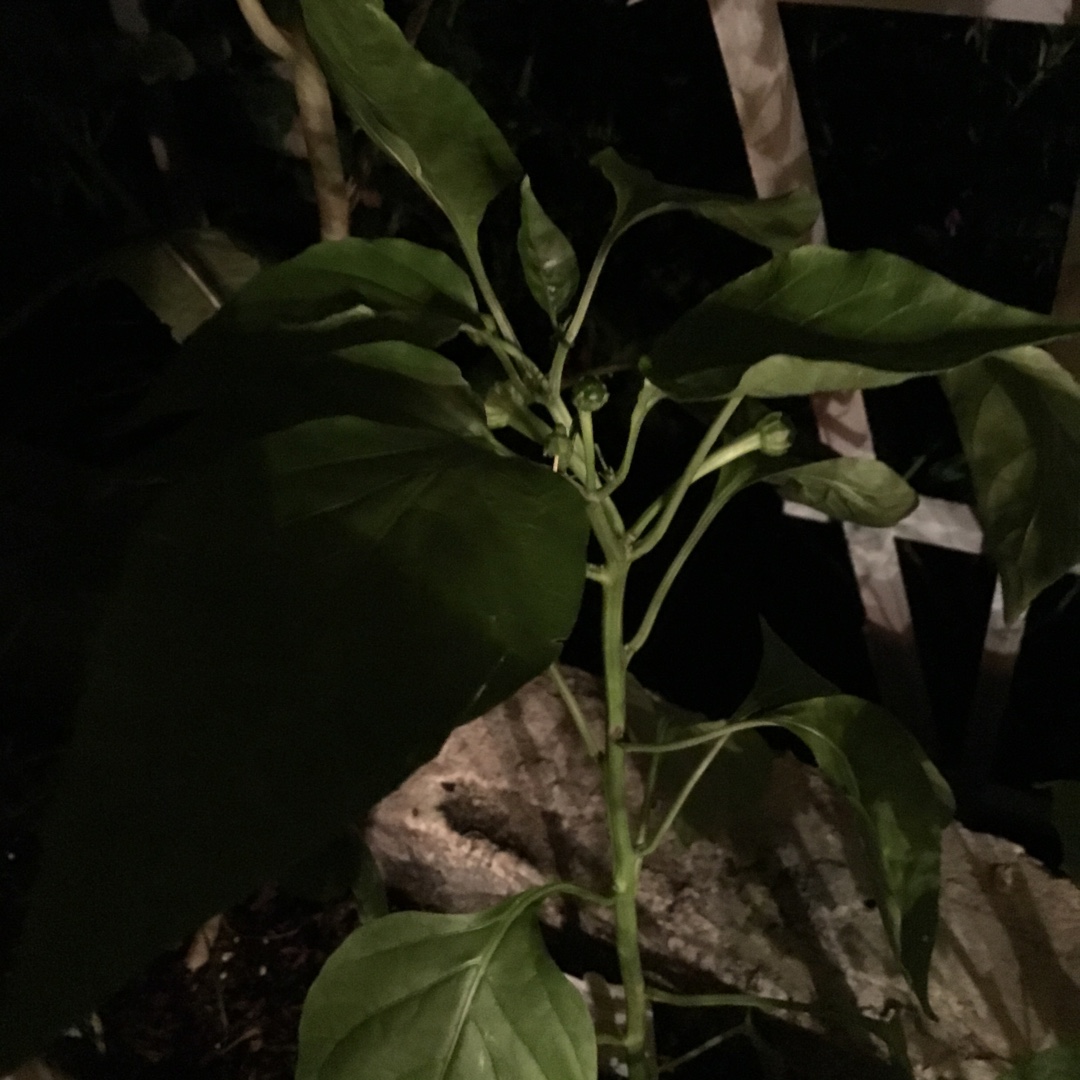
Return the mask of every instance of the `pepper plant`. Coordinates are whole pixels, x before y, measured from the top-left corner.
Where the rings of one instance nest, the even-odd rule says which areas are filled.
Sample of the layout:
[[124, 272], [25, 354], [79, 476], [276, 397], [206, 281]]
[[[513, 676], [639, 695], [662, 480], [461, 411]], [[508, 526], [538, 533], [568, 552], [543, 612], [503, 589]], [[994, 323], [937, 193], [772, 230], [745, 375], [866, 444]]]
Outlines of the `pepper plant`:
[[[323, 73], [350, 117], [444, 212], [458, 241], [457, 257], [402, 239], [331, 238], [257, 275], [195, 333], [139, 414], [169, 428], [137, 460], [111, 470], [99, 490], [128, 508], [122, 558], [104, 591], [83, 669], [72, 738], [42, 830], [43, 854], [0, 1008], [0, 1065], [15, 1065], [175, 939], [333, 837], [435, 752], [448, 732], [549, 670], [599, 774], [610, 832], [610, 886], [600, 893], [558, 880], [471, 916], [397, 912], [361, 926], [332, 956], [311, 989], [301, 1023], [297, 1080], [588, 1080], [598, 1074], [598, 1044], [585, 1003], [544, 951], [536, 913], [552, 895], [611, 909], [627, 1017], [616, 1041], [631, 1080], [653, 1080], [661, 1068], [647, 1034], [649, 1001], [828, 1011], [830, 1003], [776, 1002], [743, 995], [682, 996], [650, 987], [638, 946], [636, 899], [642, 865], [686, 814], [717, 799], [726, 774], [767, 752], [758, 731], [778, 727], [800, 738], [851, 806], [867, 853], [884, 933], [917, 999], [929, 1013], [928, 974], [936, 927], [940, 836], [953, 808], [947, 786], [906, 728], [875, 704], [841, 693], [791, 655], [766, 627], [763, 665], [751, 694], [733, 716], [709, 720], [666, 707], [635, 682], [631, 669], [688, 557], [737, 492], [758, 482], [842, 520], [887, 527], [911, 512], [918, 497], [887, 465], [801, 446], [775, 400], [938, 377], [951, 405], [970, 467], [987, 546], [1000, 568], [1010, 618], [1080, 558], [1080, 389], [1039, 345], [1080, 329], [979, 296], [894, 255], [799, 245], [819, 211], [807, 193], [756, 201], [673, 186], [604, 149], [592, 161], [614, 189], [615, 213], [582, 281], [575, 247], [543, 209], [509, 145], [463, 84], [419, 56], [376, 0], [302, 0], [302, 23], [278, 29], [251, 0], [240, 3], [262, 38], [301, 60], [307, 106], [316, 116]], [[771, 257], [683, 314], [640, 357], [630, 425], [617, 446], [598, 444], [593, 421], [609, 395], [603, 378], [567, 374], [605, 263], [620, 238], [646, 217], [685, 211], [761, 245]], [[524, 347], [484, 268], [478, 230], [492, 200], [510, 188], [520, 196], [517, 250], [526, 285], [552, 325], [548, 355]], [[619, 508], [644, 424], [662, 401], [689, 408], [704, 421], [700, 440], [675, 481], [634, 518]], [[586, 588], [601, 592], [606, 725], [599, 738], [555, 665]], [[683, 538], [637, 626], [623, 616], [627, 581], [673, 529]], [[439, 348], [461, 334], [492, 354], [502, 375], [480, 395]], [[903, 1063], [897, 1025], [869, 1016], [860, 1021]], [[700, 485], [711, 492], [697, 520], [686, 522], [687, 494]], [[629, 799], [631, 769], [644, 777], [644, 802]], [[322, 205], [344, 189], [335, 165]]]

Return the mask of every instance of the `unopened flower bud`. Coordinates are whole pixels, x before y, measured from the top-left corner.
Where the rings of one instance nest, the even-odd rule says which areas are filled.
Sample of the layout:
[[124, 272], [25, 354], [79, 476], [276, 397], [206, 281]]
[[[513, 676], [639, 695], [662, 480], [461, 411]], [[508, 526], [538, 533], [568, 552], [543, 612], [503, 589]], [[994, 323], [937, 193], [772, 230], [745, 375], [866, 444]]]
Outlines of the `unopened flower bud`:
[[594, 376], [586, 376], [575, 385], [573, 393], [573, 403], [580, 412], [594, 412], [601, 408], [608, 401], [609, 393], [607, 388], [602, 381]]
[[524, 401], [518, 389], [507, 380], [497, 383], [491, 387], [486, 396], [484, 402], [485, 411], [488, 427], [493, 430], [505, 427], [509, 424], [512, 416], [524, 407]]
[[756, 426], [756, 431], [761, 437], [761, 452], [767, 456], [782, 456], [790, 449], [793, 439], [793, 428], [790, 422], [780, 412], [773, 412], [764, 417]]
[[544, 453], [546, 457], [555, 458], [562, 458], [569, 457], [573, 448], [573, 440], [565, 431], [556, 429], [547, 436], [544, 445]]

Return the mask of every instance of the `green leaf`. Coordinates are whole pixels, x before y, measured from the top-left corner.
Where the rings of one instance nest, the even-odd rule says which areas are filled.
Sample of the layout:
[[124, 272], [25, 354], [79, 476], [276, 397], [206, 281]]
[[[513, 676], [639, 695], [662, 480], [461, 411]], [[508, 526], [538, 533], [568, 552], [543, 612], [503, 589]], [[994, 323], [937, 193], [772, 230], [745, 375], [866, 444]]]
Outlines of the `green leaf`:
[[479, 226], [488, 205], [505, 187], [519, 179], [523, 171], [500, 132], [466, 87], [448, 72], [427, 62], [407, 41], [396, 24], [385, 13], [381, 0], [302, 0], [306, 29], [330, 82], [353, 120], [383, 151], [393, 158], [446, 214], [467, 253], [475, 254]]
[[802, 242], [818, 217], [820, 206], [818, 199], [809, 192], [799, 191], [781, 197], [761, 200], [726, 195], [659, 182], [649, 171], [627, 164], [613, 148], [605, 148], [593, 157], [592, 164], [601, 171], [616, 191], [616, 211], [605, 242], [610, 245], [635, 224], [657, 214], [678, 210], [691, 211], [753, 242], [775, 250], [786, 250]]
[[324, 353], [343, 347], [379, 340], [397, 339], [432, 348], [452, 338], [463, 325], [480, 325], [475, 296], [467, 274], [444, 253], [395, 237], [371, 241], [352, 238], [318, 243], [296, 257], [262, 271], [192, 339], [191, 348], [236, 348], [239, 339], [246, 349], [272, 355]]
[[535, 300], [548, 315], [553, 324], [557, 324], [559, 316], [577, 291], [580, 278], [578, 263], [573, 249], [566, 237], [547, 215], [533, 193], [530, 180], [527, 176], [521, 183], [521, 222], [517, 238], [518, 250], [526, 282]]
[[241, 337], [233, 349], [209, 348], [187, 350], [164, 376], [135, 414], [138, 423], [159, 416], [190, 412], [199, 414], [175, 435], [158, 445], [150, 455], [157, 469], [170, 459], [187, 468], [194, 462], [209, 462], [240, 440], [262, 436], [305, 421], [346, 414], [401, 426], [434, 428], [454, 434], [489, 439], [484, 404], [467, 383], [455, 364], [438, 354], [407, 342], [384, 341], [346, 348], [324, 356], [280, 356], [249, 348]]
[[875, 892], [889, 941], [913, 988], [928, 1013], [927, 982], [937, 926], [940, 877], [940, 842], [942, 830], [950, 822], [954, 806], [947, 785], [915, 740], [896, 718], [877, 705], [844, 694], [796, 702], [768, 715], [769, 721], [794, 733], [811, 749], [823, 773], [841, 790], [854, 810], [873, 873]]
[[808, 746], [825, 776], [841, 791], [852, 806], [871, 867], [875, 895], [890, 944], [921, 1003], [932, 1014], [927, 997], [929, 967], [937, 929], [941, 832], [951, 819], [955, 806], [947, 784], [905, 727], [883, 708], [855, 697], [831, 692], [831, 685], [798, 658], [771, 631], [766, 633], [762, 666], [755, 688], [736, 716], [756, 718], [792, 732]]
[[301, 1020], [297, 1080], [356, 1080], [363, 1077], [396, 1080], [436, 1077], [440, 1080], [594, 1080], [597, 1074], [597, 1042], [585, 1000], [554, 964], [544, 947], [534, 909], [551, 888], [527, 891], [487, 911], [470, 915], [446, 915], [412, 912], [394, 914], [355, 931], [330, 957], [308, 993]]
[[671, 396], [683, 401], [710, 400], [737, 394], [766, 398], [890, 386], [917, 376], [938, 373], [1007, 348], [1049, 341], [1080, 331], [1080, 323], [1067, 323], [995, 302], [897, 256], [880, 251], [850, 253], [815, 245], [791, 250], [718, 290], [680, 318], [658, 339], [640, 365], [648, 378]]
[[1053, 782], [1047, 785], [1052, 795], [1051, 820], [1058, 833], [1062, 846], [1062, 859], [1061, 870], [1071, 878], [1075, 883], [1080, 884], [1080, 781], [1064, 780]]
[[1080, 1080], [1080, 1047], [1067, 1045], [1059, 1045], [1031, 1055], [1016, 1063], [1012, 1069], [1002, 1076], [1001, 1080]]
[[777, 488], [783, 498], [809, 506], [836, 519], [876, 527], [892, 526], [910, 514], [918, 503], [918, 496], [906, 481], [888, 466], [878, 460], [843, 457], [833, 457], [782, 468], [762, 478]]
[[942, 384], [953, 410], [975, 488], [976, 508], [987, 546], [1001, 573], [1007, 619], [1016, 619], [1039, 593], [1080, 561], [1080, 386], [1049, 354], [1030, 347], [987, 358], [943, 375]]
[[[784, 499], [810, 506], [835, 519], [878, 527], [894, 525], [908, 515], [918, 503], [918, 496], [905, 480], [885, 464], [875, 459], [860, 459], [838, 456], [815, 443], [797, 437], [794, 447], [783, 456], [773, 457], [758, 453], [742, 456], [717, 471], [717, 483], [729, 498], [743, 488], [757, 482], [765, 482], [775, 487]], [[750, 430], [769, 410], [759, 402], [749, 399], [743, 404], [725, 433], [726, 442], [736, 439]], [[698, 405], [689, 408], [702, 416], [711, 414], [714, 407]]]
[[841, 693], [838, 688], [793, 652], [764, 619], [759, 619], [762, 644], [761, 657], [753, 686], [732, 718], [738, 721], [804, 700]]
[[127, 284], [170, 330], [177, 341], [183, 341], [220, 309], [226, 301], [259, 271], [259, 261], [240, 248], [221, 230], [205, 228], [182, 230], [167, 237], [134, 243], [107, 257], [99, 267], [103, 276], [115, 277]]
[[165, 492], [137, 534], [85, 668], [76, 726], [42, 831], [43, 853], [14, 970], [0, 1002], [0, 1070], [18, 1063], [182, 935], [337, 835], [436, 751], [452, 727], [503, 700], [554, 661], [575, 620], [584, 580], [587, 525], [584, 502], [572, 485], [548, 469], [437, 431], [397, 428], [349, 417], [315, 421], [268, 436]]

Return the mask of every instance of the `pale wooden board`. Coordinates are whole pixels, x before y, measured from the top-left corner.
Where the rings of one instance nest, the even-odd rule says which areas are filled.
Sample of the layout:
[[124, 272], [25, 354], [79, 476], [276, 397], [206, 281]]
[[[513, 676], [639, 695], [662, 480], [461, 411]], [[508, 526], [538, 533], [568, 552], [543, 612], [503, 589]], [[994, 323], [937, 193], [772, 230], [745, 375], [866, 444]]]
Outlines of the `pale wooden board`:
[[986, 18], [1003, 21], [1049, 24], [1059, 24], [1080, 21], [1072, 12], [1072, 0], [784, 0], [785, 3], [820, 6], [852, 8], [919, 14], [935, 14], [970, 18]]

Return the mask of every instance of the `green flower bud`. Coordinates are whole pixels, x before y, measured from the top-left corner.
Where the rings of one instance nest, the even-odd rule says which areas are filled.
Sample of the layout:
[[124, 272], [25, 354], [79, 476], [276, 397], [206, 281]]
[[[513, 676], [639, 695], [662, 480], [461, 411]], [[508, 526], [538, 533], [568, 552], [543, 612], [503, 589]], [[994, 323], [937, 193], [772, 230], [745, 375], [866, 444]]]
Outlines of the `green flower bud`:
[[761, 437], [761, 452], [767, 456], [782, 456], [790, 449], [793, 439], [793, 427], [783, 414], [777, 412], [773, 412], [764, 417], [757, 425], [755, 430]]
[[569, 457], [573, 449], [573, 439], [564, 431], [556, 429], [547, 436], [544, 445], [544, 456], [551, 458], [564, 458]]
[[485, 412], [488, 427], [493, 430], [508, 426], [514, 413], [524, 408], [524, 401], [519, 390], [507, 380], [495, 384], [489, 390], [484, 401]]
[[573, 403], [580, 412], [595, 412], [606, 404], [609, 398], [608, 388], [596, 376], [586, 376], [575, 385], [573, 393]]

